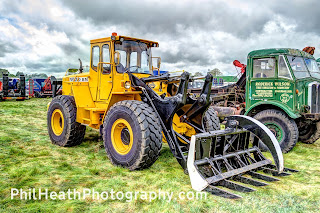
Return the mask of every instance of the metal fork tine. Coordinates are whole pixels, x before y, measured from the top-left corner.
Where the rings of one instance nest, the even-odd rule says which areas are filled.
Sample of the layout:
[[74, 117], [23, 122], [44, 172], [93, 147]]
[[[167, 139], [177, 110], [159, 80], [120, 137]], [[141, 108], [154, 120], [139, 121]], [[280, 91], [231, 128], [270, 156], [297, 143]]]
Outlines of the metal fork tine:
[[211, 185], [209, 185], [205, 190], [210, 193], [214, 195], [226, 198], [233, 199], [238, 199], [243, 197], [240, 196], [227, 191]]
[[263, 166], [262, 170], [264, 173], [271, 174], [274, 176], [286, 176], [291, 175], [290, 173], [282, 172], [283, 173], [278, 173], [278, 171], [276, 170], [264, 167]]
[[229, 189], [241, 192], [251, 192], [256, 190], [249, 187], [244, 186], [234, 182], [226, 180], [224, 180], [220, 182], [219, 185], [223, 186]]
[[234, 178], [235, 180], [243, 183], [248, 184], [255, 186], [264, 186], [269, 185], [269, 184], [255, 180], [247, 177], [242, 176], [238, 175], [240, 176], [235, 176]]
[[279, 179], [265, 175], [255, 172], [251, 171], [246, 172], [253, 177], [267, 181], [271, 182], [275, 181], [279, 181]]
[[[292, 169], [290, 168], [286, 168], [286, 166], [283, 170], [283, 171], [288, 172], [299, 172], [299, 170]], [[268, 164], [270, 165], [265, 166], [272, 169], [276, 169], [276, 166], [272, 164]]]

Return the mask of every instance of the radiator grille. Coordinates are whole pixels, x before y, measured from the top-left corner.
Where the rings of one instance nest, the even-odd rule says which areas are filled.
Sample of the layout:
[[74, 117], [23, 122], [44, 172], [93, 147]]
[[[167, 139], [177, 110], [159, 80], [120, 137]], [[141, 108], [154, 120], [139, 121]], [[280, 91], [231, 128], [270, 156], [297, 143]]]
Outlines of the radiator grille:
[[311, 110], [310, 108], [311, 113], [319, 113], [320, 111], [320, 84], [314, 82], [309, 84], [308, 93], [308, 103], [311, 108]]

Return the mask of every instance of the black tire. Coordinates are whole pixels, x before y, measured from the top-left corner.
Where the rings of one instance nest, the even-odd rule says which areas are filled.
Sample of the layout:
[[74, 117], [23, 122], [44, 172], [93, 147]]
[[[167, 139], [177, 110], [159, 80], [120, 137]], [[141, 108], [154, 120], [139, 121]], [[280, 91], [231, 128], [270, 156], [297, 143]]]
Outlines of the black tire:
[[[62, 95], [63, 96], [58, 96], [52, 99], [47, 114], [47, 124], [49, 136], [53, 144], [58, 145], [64, 147], [69, 147], [79, 145], [82, 143], [86, 130], [86, 126], [82, 125], [76, 121], [76, 114], [77, 110], [74, 98], [75, 97]], [[55, 134], [52, 125], [52, 117], [55, 110], [61, 111], [63, 118], [63, 125], [61, 120], [62, 131], [61, 134]]]
[[299, 139], [302, 143], [311, 144], [315, 143], [320, 137], [320, 122], [318, 121], [317, 123], [313, 123], [304, 127], [300, 129], [299, 130]]
[[220, 128], [220, 122], [216, 112], [215, 111], [212, 107], [209, 107], [207, 111], [205, 113], [203, 117], [203, 124], [205, 131], [210, 131], [219, 130]]
[[[158, 159], [162, 144], [162, 132], [159, 120], [154, 110], [147, 104], [140, 101], [130, 100], [128, 101], [120, 101], [110, 108], [105, 118], [103, 126], [103, 139], [106, 152], [110, 160], [114, 165], [118, 165], [133, 170], [148, 168]], [[120, 119], [125, 120], [131, 128], [133, 135], [133, 139], [126, 143], [129, 147], [126, 152], [120, 153], [114, 145], [113, 145], [111, 137], [115, 138], [114, 134], [112, 134], [113, 125]], [[122, 132], [125, 128], [121, 129], [121, 143], [125, 144], [123, 139], [122, 138]]]
[[[279, 143], [282, 151], [284, 153], [291, 151], [296, 144], [298, 140], [298, 128], [294, 120], [290, 118], [284, 113], [281, 111], [273, 109], [268, 109], [270, 110], [265, 110], [260, 112], [254, 116], [254, 118], [266, 125], [275, 135], [278, 140]], [[271, 127], [272, 125], [277, 127], [282, 133], [281, 139], [280, 136], [276, 134], [276, 129]], [[264, 144], [260, 143], [259, 142], [260, 148], [264, 151], [268, 150], [267, 149], [267, 148]]]

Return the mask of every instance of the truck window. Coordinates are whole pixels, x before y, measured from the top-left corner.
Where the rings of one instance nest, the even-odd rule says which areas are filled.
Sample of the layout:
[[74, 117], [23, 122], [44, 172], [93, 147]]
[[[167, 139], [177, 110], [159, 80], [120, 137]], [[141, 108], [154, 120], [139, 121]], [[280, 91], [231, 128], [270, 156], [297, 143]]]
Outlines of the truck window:
[[299, 79], [303, 78], [310, 77], [310, 75], [308, 71], [304, 61], [302, 57], [294, 56], [292, 56], [288, 55], [287, 58], [290, 64], [292, 70], [293, 70], [295, 77]]
[[264, 58], [260, 59], [254, 59], [253, 62], [253, 77], [256, 78], [271, 78], [275, 77], [275, 58]]
[[[107, 44], [103, 45], [102, 49], [103, 53], [102, 52], [103, 56], [103, 62], [107, 62], [110, 63], [110, 57], [109, 46], [110, 45]], [[104, 74], [108, 74], [111, 73], [111, 65], [109, 64], [103, 64], [103, 72]]]
[[281, 56], [283, 55], [279, 56], [278, 67], [278, 76], [281, 77], [287, 78], [291, 79], [292, 78], [288, 69], [288, 67], [285, 60], [283, 56]]
[[304, 58], [306, 64], [308, 69], [310, 72], [311, 76], [319, 79], [320, 77], [320, 71], [316, 61], [313, 59], [308, 58]]
[[100, 50], [99, 46], [94, 46], [92, 49], [92, 69], [97, 70], [97, 66], [99, 62]]

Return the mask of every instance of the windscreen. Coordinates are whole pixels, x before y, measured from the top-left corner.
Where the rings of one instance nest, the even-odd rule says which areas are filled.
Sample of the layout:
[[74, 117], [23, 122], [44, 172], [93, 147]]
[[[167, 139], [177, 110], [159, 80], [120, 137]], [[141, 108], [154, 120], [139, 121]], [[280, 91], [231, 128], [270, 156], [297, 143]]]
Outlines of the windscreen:
[[313, 59], [308, 58], [304, 58], [306, 64], [308, 69], [310, 72], [311, 76], [316, 78], [320, 79], [320, 73], [319, 68], [317, 62]]
[[151, 48], [147, 46], [147, 44], [142, 42], [136, 41], [128, 41], [124, 40], [126, 41], [117, 41], [115, 44], [115, 51], [119, 52], [121, 56], [120, 60], [120, 64], [117, 67], [117, 71], [120, 72], [124, 72], [129, 71], [135, 73], [150, 73], [151, 61], [150, 63], [151, 53]]
[[296, 78], [300, 79], [303, 78], [310, 77], [310, 75], [306, 66], [303, 58], [298, 56], [287, 56], [288, 60]]

